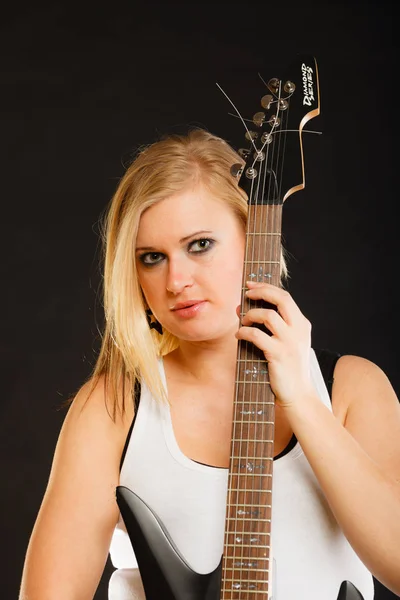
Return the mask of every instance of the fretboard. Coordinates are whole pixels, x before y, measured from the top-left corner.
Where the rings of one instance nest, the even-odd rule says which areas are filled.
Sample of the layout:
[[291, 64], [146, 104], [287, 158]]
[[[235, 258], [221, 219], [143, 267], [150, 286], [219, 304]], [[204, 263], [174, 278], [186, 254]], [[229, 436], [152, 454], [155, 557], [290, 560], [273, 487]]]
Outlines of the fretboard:
[[[268, 365], [262, 352], [250, 343], [240, 341], [238, 349], [236, 387], [233, 415], [231, 454], [228, 489], [221, 600], [246, 599], [267, 600], [269, 592], [271, 513], [275, 409], [274, 397], [269, 384]], [[281, 228], [282, 204], [249, 205], [249, 209], [243, 279], [243, 290], [248, 280], [265, 282], [279, 285], [281, 278]], [[251, 306], [244, 294], [241, 309], [244, 314]], [[262, 306], [261, 301], [251, 305]]]

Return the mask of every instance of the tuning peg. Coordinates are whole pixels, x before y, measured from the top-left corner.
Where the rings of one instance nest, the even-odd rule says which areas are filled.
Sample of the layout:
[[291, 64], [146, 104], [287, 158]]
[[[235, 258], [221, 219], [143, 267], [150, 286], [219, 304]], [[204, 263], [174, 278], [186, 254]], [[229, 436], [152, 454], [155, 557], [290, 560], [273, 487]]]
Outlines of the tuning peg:
[[280, 119], [276, 115], [272, 115], [268, 121], [269, 125], [271, 125], [271, 127], [277, 127], [280, 123]]
[[230, 171], [233, 176], [237, 178], [240, 177], [243, 171], [243, 167], [241, 164], [237, 163], [236, 162], [233, 166], [232, 164]]
[[272, 135], [268, 132], [264, 132], [261, 137], [261, 142], [264, 146], [264, 144], [268, 144], [272, 143]]
[[280, 80], [277, 78], [272, 78], [268, 81], [267, 85], [268, 89], [274, 94], [277, 94], [279, 91], [280, 84]]
[[258, 133], [254, 131], [247, 131], [245, 134], [245, 138], [250, 141], [255, 140], [258, 138]]
[[257, 170], [252, 167], [249, 167], [245, 172], [246, 177], [249, 179], [255, 179], [257, 176]]
[[250, 155], [250, 151], [249, 149], [241, 148], [238, 150], [238, 154], [245, 160], [247, 160], [248, 156]]
[[256, 126], [260, 127], [264, 124], [266, 117], [265, 113], [260, 111], [260, 112], [255, 113], [253, 116], [253, 122]]
[[273, 96], [269, 94], [264, 96], [261, 99], [261, 105], [264, 109], [269, 110], [272, 102], [273, 102]]
[[284, 85], [284, 91], [291, 94], [295, 91], [296, 87], [295, 83], [290, 81], [287, 81]]

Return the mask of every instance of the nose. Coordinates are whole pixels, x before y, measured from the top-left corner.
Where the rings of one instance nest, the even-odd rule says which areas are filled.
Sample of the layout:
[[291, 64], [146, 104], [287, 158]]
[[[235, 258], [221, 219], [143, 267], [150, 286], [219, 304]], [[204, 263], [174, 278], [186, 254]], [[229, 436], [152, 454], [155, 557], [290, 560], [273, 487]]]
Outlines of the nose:
[[178, 258], [170, 258], [169, 260], [167, 280], [166, 287], [167, 291], [175, 295], [179, 294], [187, 287], [191, 287], [193, 284], [193, 275], [191, 261], [182, 256]]

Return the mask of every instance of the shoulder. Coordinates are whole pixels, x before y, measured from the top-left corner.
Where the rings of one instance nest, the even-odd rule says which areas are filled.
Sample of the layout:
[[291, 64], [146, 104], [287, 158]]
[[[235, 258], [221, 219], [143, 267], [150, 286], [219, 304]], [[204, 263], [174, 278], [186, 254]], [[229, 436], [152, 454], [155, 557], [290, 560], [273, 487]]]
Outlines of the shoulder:
[[370, 360], [360, 356], [354, 355], [341, 355], [336, 363], [334, 373], [333, 401], [343, 401], [343, 396], [349, 400], [356, 393], [360, 391], [365, 391], [370, 386], [379, 387], [382, 389], [391, 387], [388, 377], [382, 369], [375, 363]]
[[342, 355], [337, 361], [334, 372], [334, 381], [332, 389], [332, 403], [333, 411], [343, 424], [350, 422], [350, 418], [357, 414], [364, 419], [366, 414], [371, 416], [377, 412], [398, 414], [399, 402], [389, 379], [381, 367], [369, 359], [354, 355]]
[[392, 385], [384, 371], [376, 364], [368, 359], [352, 355], [343, 355], [337, 362], [334, 373], [334, 381], [332, 391], [332, 405], [334, 414], [341, 421], [345, 428], [375, 462], [392, 477], [398, 477], [400, 466], [400, 404]]
[[[87, 433], [91, 438], [101, 437], [106, 434], [107, 438], [112, 437], [117, 442], [119, 438], [123, 438], [125, 431], [127, 432], [133, 417], [133, 404], [130, 383], [126, 382], [123, 390], [119, 389], [118, 397], [116, 406], [110, 386], [106, 385], [105, 377], [101, 376], [95, 379], [91, 379], [82, 385], [72, 400], [63, 427], [64, 432], [74, 432], [78, 434]], [[122, 406], [122, 393], [124, 397], [124, 402]]]
[[113, 491], [118, 482], [120, 462], [127, 433], [129, 429], [133, 408], [113, 420], [110, 411], [111, 401], [106, 392], [103, 377], [95, 381], [90, 380], [81, 387], [74, 397], [64, 420], [56, 445], [49, 482], [48, 491], [53, 497], [68, 497], [73, 494], [73, 490], [79, 489], [87, 498], [91, 497], [92, 491], [103, 489], [108, 501], [112, 501]]
[[127, 408], [124, 414], [118, 410], [115, 419], [112, 418], [112, 398], [107, 390], [103, 376], [94, 380], [90, 380], [82, 385], [72, 400], [60, 431], [55, 451], [52, 471], [52, 475], [57, 474], [57, 480], [62, 473], [70, 475], [80, 471], [82, 475], [90, 472], [93, 478], [97, 471], [105, 479], [110, 478], [115, 481], [119, 474], [119, 466], [125, 442], [133, 416], [133, 402], [129, 400], [130, 390], [125, 390], [125, 404]]

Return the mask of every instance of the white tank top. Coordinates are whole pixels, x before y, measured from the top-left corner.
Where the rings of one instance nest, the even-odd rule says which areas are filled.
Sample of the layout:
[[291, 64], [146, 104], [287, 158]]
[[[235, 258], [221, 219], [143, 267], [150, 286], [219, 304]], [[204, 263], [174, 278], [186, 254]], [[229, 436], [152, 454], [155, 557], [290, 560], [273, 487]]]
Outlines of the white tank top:
[[[228, 475], [228, 470], [200, 464], [188, 458], [181, 452], [174, 436], [169, 406], [156, 401], [143, 382], [139, 407], [120, 473], [120, 484], [132, 490], [157, 514], [188, 564], [198, 573], [209, 573], [218, 566], [223, 551]], [[365, 600], [373, 600], [374, 589], [372, 576], [355, 553], [339, 528], [299, 443], [292, 450], [274, 461], [271, 530], [275, 586], [274, 600], [322, 600], [337, 600], [341, 582], [348, 579], [358, 588]], [[109, 582], [109, 600], [144, 600], [145, 596], [132, 546], [120, 515], [110, 546], [110, 557], [115, 569]], [[331, 410], [330, 398], [314, 351], [312, 351], [311, 367], [313, 382], [322, 402]], [[160, 359], [160, 374], [166, 387], [163, 363]]]

